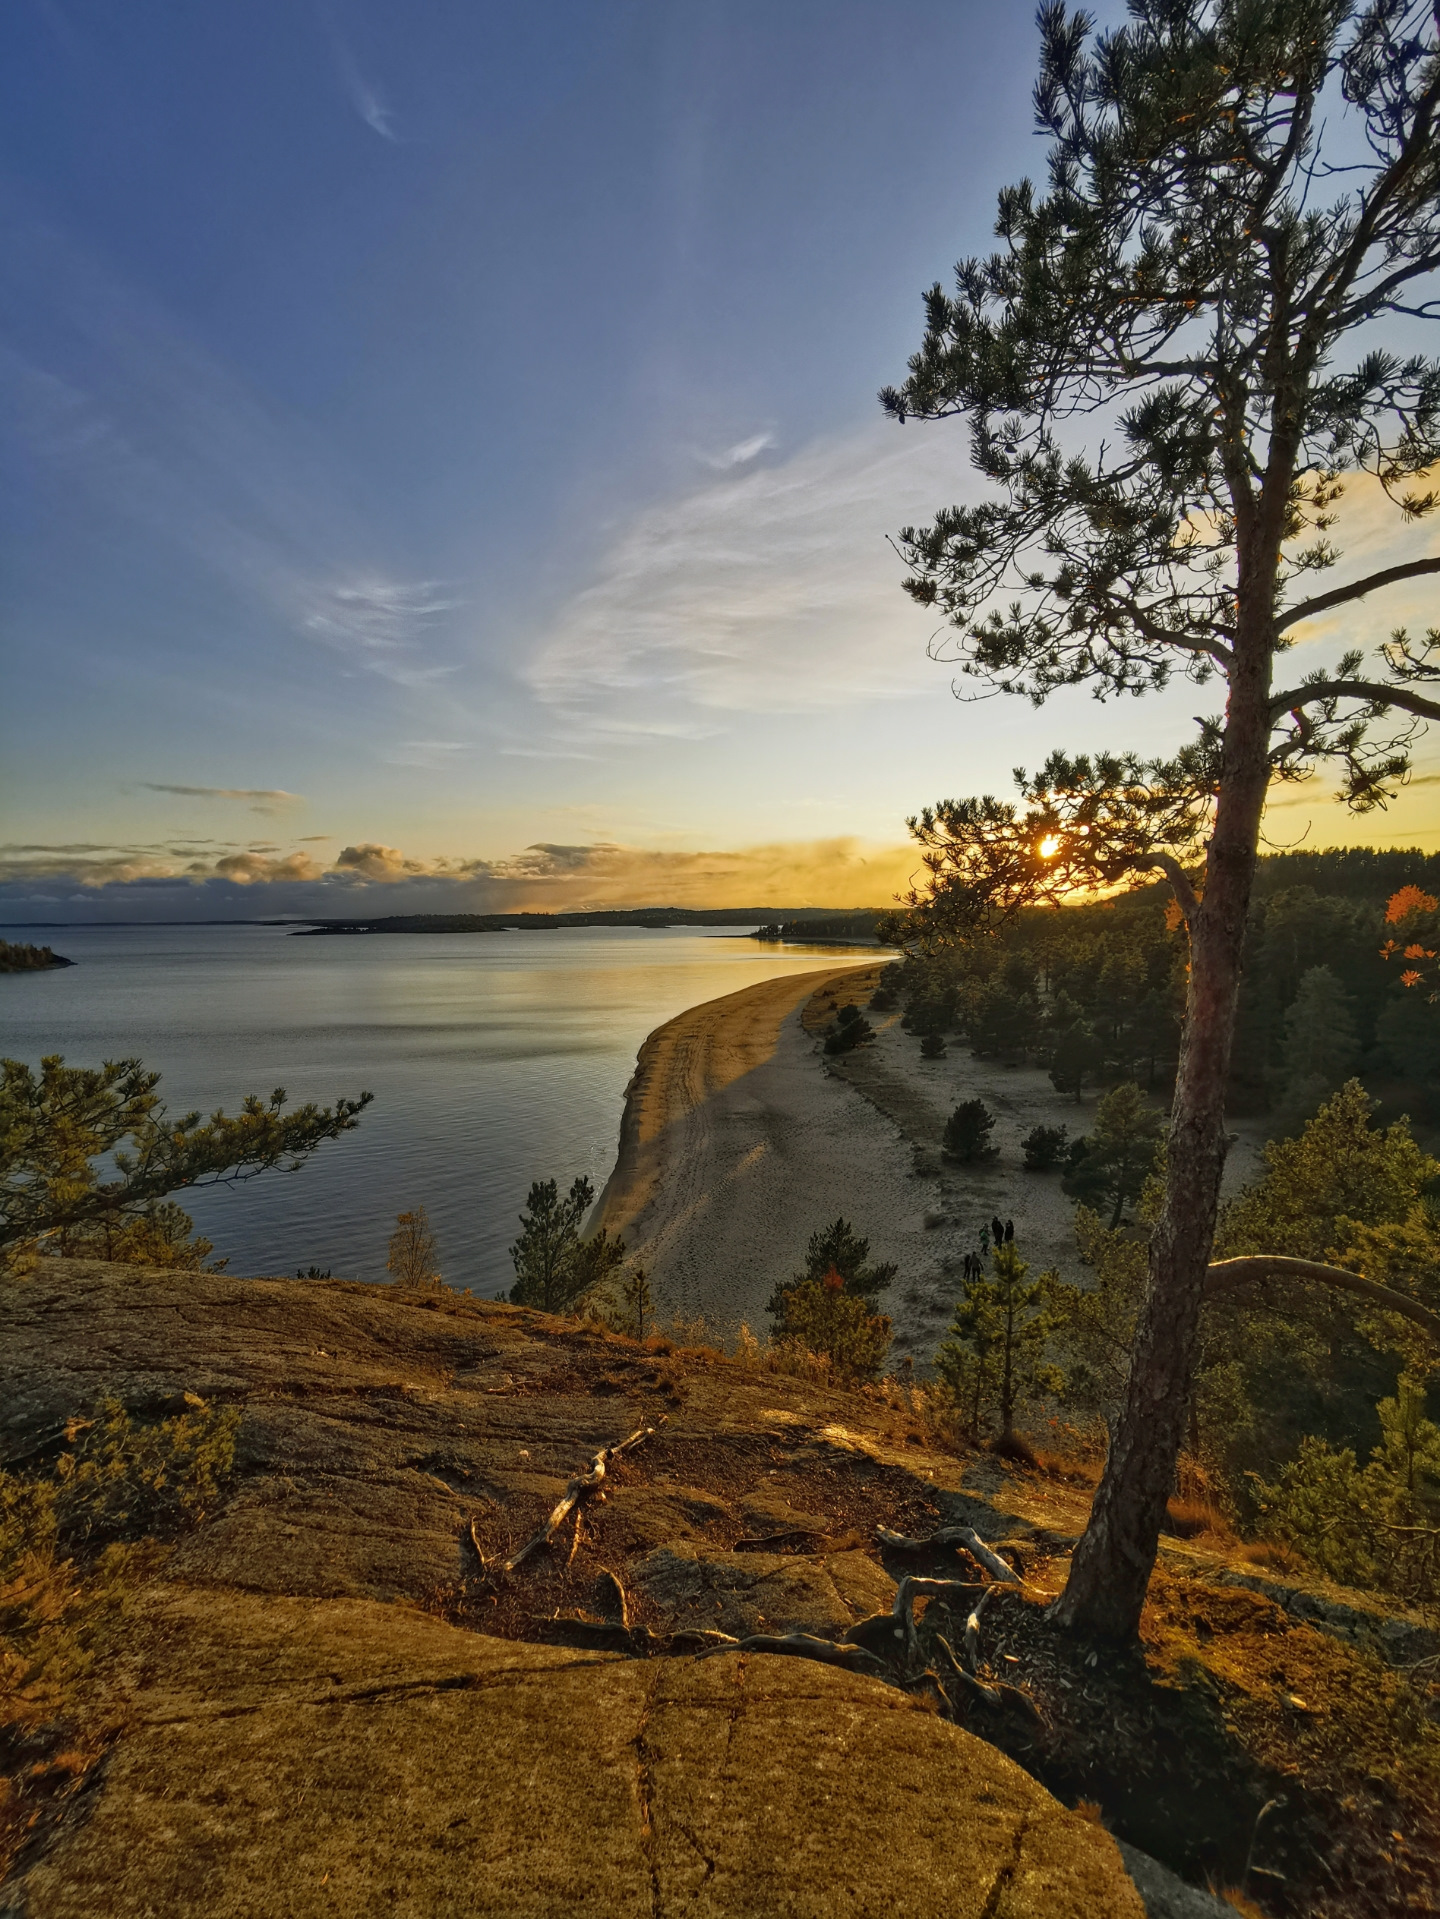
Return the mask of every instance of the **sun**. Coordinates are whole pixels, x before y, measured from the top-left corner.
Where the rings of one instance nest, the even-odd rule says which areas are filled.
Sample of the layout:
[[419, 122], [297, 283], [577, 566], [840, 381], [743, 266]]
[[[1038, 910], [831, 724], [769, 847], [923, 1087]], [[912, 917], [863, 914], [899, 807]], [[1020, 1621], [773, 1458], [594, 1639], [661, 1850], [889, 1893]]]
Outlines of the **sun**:
[[1061, 849], [1061, 842], [1058, 837], [1052, 836], [1044, 839], [1039, 843], [1038, 850], [1039, 857], [1046, 860], [1053, 859]]

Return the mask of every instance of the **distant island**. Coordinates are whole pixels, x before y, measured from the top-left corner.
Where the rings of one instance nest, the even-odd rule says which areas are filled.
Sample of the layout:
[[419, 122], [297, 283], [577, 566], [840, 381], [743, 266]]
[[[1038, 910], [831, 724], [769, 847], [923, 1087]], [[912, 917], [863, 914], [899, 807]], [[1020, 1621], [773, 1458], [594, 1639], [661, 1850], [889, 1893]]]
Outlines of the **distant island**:
[[29, 944], [13, 943], [0, 939], [0, 972], [24, 972], [73, 966], [75, 962], [57, 954], [48, 946], [39, 947]]
[[778, 919], [775, 907], [698, 909], [657, 907], [565, 913], [526, 912], [502, 914], [430, 914], [400, 915], [361, 920], [319, 920], [295, 929], [295, 936], [375, 934], [460, 934], [602, 926], [637, 926], [659, 930], [677, 926], [759, 926], [757, 937], [776, 940], [799, 939], [875, 943], [875, 927], [885, 909], [860, 909], [838, 914], [833, 909], [813, 908], [789, 909]]

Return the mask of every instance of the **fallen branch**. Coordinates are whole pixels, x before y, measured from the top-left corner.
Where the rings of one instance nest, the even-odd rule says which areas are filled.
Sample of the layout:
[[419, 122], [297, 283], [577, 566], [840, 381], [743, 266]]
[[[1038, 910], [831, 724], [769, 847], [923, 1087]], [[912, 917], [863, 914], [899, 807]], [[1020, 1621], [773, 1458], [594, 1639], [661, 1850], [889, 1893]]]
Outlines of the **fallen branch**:
[[1024, 1585], [1020, 1575], [968, 1526], [942, 1527], [929, 1537], [923, 1539], [903, 1535], [878, 1525], [875, 1532], [881, 1544], [893, 1551], [919, 1551], [934, 1547], [961, 1547], [997, 1581]]
[[476, 1526], [476, 1520], [473, 1515], [469, 1521], [468, 1532], [469, 1539], [482, 1571], [488, 1573], [491, 1562], [487, 1557], [481, 1545]]
[[601, 1573], [600, 1583], [602, 1587], [607, 1585], [615, 1603], [613, 1610], [617, 1612], [620, 1626], [628, 1629], [630, 1622], [628, 1598], [625, 1588], [619, 1577], [613, 1570], [606, 1569]]
[[621, 1455], [637, 1446], [654, 1433], [657, 1427], [647, 1426], [639, 1429], [624, 1440], [601, 1450], [595, 1457], [588, 1472], [569, 1481], [564, 1494], [546, 1521], [532, 1537], [504, 1563], [501, 1570], [508, 1576], [537, 1548], [547, 1543], [568, 1515], [583, 1498], [600, 1487], [611, 1462]]
[[1440, 1345], [1440, 1316], [1405, 1294], [1351, 1272], [1319, 1262], [1281, 1255], [1242, 1256], [1209, 1264], [1202, 1294], [1208, 1301], [1238, 1285], [1271, 1279], [1306, 1281], [1349, 1293], [1381, 1309], [1404, 1317], [1427, 1332], [1436, 1343]]

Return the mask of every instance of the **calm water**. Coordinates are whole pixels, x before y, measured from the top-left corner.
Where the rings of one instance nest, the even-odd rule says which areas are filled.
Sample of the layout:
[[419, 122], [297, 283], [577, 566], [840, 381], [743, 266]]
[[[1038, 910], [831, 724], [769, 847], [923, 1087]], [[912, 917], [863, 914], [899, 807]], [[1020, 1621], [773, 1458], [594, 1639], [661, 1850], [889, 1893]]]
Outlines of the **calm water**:
[[164, 1074], [160, 1090], [171, 1112], [236, 1108], [243, 1094], [285, 1087], [293, 1104], [371, 1090], [376, 1096], [356, 1132], [323, 1147], [297, 1174], [272, 1173], [238, 1188], [181, 1196], [188, 1211], [236, 1272], [283, 1273], [314, 1264], [343, 1276], [381, 1280], [395, 1214], [422, 1203], [430, 1211], [446, 1280], [492, 1294], [513, 1280], [507, 1252], [531, 1180], [588, 1173], [599, 1191], [613, 1166], [625, 1086], [646, 1033], [684, 1008], [759, 981], [842, 957], [831, 949], [762, 947], [728, 933], [600, 928], [458, 936], [293, 937], [278, 927], [204, 926], [0, 931], [52, 945], [78, 964], [57, 972], [0, 976], [0, 1052], [32, 1063], [52, 1051], [79, 1065], [135, 1054]]

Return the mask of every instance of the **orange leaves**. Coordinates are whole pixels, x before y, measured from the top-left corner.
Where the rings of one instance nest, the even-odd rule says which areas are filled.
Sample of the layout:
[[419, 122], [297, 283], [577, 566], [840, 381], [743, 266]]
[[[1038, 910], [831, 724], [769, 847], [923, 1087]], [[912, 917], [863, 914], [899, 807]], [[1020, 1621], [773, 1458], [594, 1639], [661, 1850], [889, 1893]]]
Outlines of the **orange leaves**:
[[1435, 897], [1427, 894], [1418, 886], [1411, 884], [1398, 890], [1387, 903], [1386, 924], [1401, 924], [1415, 913], [1436, 911], [1440, 903]]
[[844, 1278], [833, 1263], [823, 1276], [822, 1285], [826, 1292], [836, 1293], [844, 1291]]
[[[1411, 939], [1403, 945], [1396, 939], [1387, 939], [1380, 948], [1380, 956], [1387, 961], [1398, 955], [1410, 964], [1400, 973], [1401, 984], [1409, 989], [1425, 981], [1426, 972], [1420, 963], [1435, 961], [1438, 949], [1427, 947], [1423, 942], [1425, 926], [1411, 927]], [[1388, 901], [1385, 918], [1388, 925], [1400, 925], [1440, 910], [1440, 902], [1411, 883], [1397, 891]], [[1432, 999], [1440, 995], [1432, 991]], [[1430, 930], [1434, 938], [1433, 921]]]

